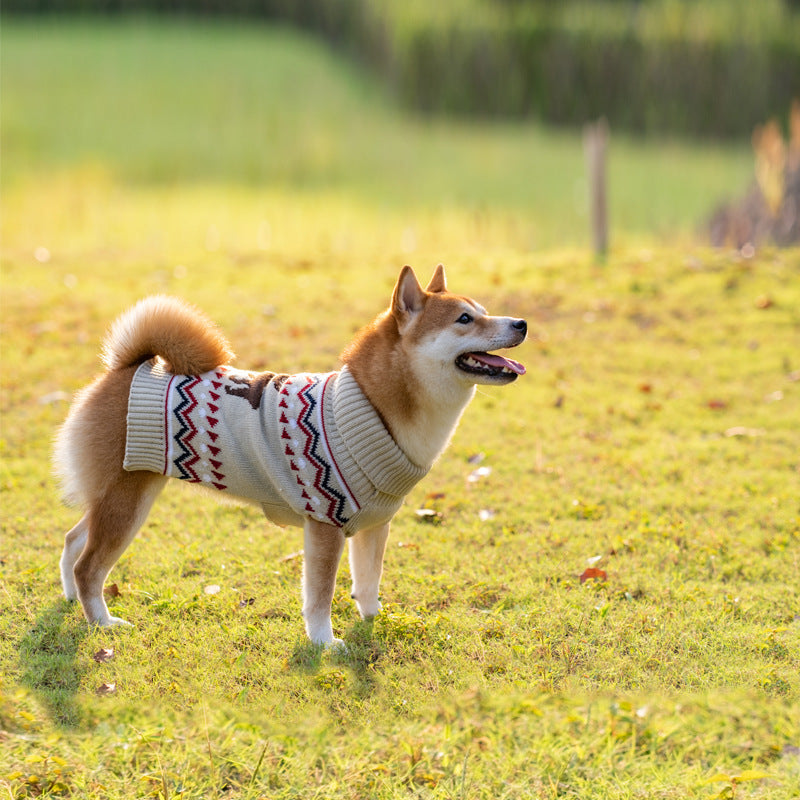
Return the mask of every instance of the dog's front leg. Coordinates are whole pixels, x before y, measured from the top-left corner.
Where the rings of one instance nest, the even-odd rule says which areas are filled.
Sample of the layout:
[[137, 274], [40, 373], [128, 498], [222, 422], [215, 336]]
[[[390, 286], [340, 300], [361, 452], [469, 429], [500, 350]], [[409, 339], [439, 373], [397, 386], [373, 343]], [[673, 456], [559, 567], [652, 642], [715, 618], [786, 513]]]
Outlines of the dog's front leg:
[[382, 526], [357, 532], [349, 541], [349, 556], [352, 580], [352, 596], [363, 619], [373, 617], [380, 611], [379, 590], [385, 548], [389, 533], [389, 522]]
[[307, 518], [304, 527], [303, 613], [307, 634], [313, 643], [328, 646], [343, 646], [343, 641], [334, 638], [331, 621], [331, 605], [334, 593], [337, 570], [344, 547], [345, 537], [340, 528]]

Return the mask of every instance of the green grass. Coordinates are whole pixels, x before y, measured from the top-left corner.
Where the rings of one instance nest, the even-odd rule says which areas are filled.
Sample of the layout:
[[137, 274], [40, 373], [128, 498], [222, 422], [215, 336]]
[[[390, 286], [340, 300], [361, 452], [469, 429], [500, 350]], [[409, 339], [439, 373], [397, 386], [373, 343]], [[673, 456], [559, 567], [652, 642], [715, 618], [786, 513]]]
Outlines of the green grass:
[[[533, 125], [476, 124], [417, 120], [398, 114], [371, 79], [312, 40], [284, 29], [251, 25], [126, 22], [94, 23], [55, 22], [28, 24], [5, 18], [2, 33], [2, 114], [3, 186], [32, 174], [83, 164], [99, 166], [116, 179], [143, 184], [207, 183], [288, 189], [293, 192], [337, 191], [378, 207], [439, 209], [457, 206], [481, 213], [487, 209], [512, 211], [526, 229], [527, 247], [538, 248], [588, 241], [582, 144], [577, 133], [552, 131]], [[692, 235], [721, 199], [744, 191], [753, 169], [748, 147], [634, 141], [614, 135], [609, 158], [611, 232], [669, 237]]]
[[[715, 775], [768, 774], [738, 787], [736, 796], [790, 798], [800, 789], [795, 751], [800, 735], [797, 442], [799, 325], [798, 253], [766, 253], [751, 259], [699, 251], [618, 252], [604, 269], [573, 252], [537, 257], [509, 245], [505, 225], [490, 215], [477, 238], [471, 214], [426, 219], [413, 261], [423, 272], [444, 253], [454, 288], [479, 296], [493, 310], [528, 317], [535, 336], [520, 354], [530, 373], [513, 386], [479, 393], [449, 450], [398, 516], [387, 560], [383, 613], [371, 627], [357, 621], [344, 564], [334, 605], [334, 626], [350, 647], [345, 657], [319, 653], [304, 643], [299, 601], [299, 532], [269, 527], [254, 510], [226, 507], [176, 486], [169, 488], [111, 577], [121, 590], [111, 609], [137, 624], [132, 632], [88, 632], [79, 611], [60, 600], [57, 563], [62, 537], [77, 515], [59, 504], [48, 462], [51, 436], [67, 410], [63, 397], [90, 379], [106, 322], [132, 299], [152, 291], [173, 291], [207, 308], [233, 338], [243, 365], [327, 369], [355, 327], [388, 300], [406, 220], [319, 198], [313, 209], [290, 199], [258, 209], [282, 235], [264, 251], [252, 245], [258, 230], [221, 225], [221, 249], [183, 243], [184, 214], [204, 217], [209, 199], [187, 192], [105, 190], [85, 181], [36, 196], [53, 214], [20, 197], [3, 223], [2, 518], [0, 652], [6, 782], [21, 796], [52, 780], [81, 797], [327, 797], [712, 797], [734, 783], [703, 784]], [[608, 580], [580, 583], [579, 576], [597, 556]], [[493, 472], [476, 483], [468, 482], [477, 451]], [[413, 512], [428, 503], [441, 513], [440, 525], [424, 524]], [[113, 661], [95, 664], [92, 654], [112, 646]], [[32, 253], [46, 244], [52, 259], [39, 264]], [[117, 685], [113, 696], [95, 696], [105, 682]], [[164, 245], [175, 234], [181, 261]]]
[[[602, 268], [578, 248], [531, 252], [536, 205], [449, 203], [447, 192], [378, 203], [375, 188], [402, 175], [359, 172], [294, 188], [279, 179], [266, 188], [237, 170], [190, 174], [167, 170], [171, 132], [161, 127], [140, 174], [126, 171], [125, 144], [135, 165], [137, 136], [96, 144], [36, 127], [32, 96], [20, 97], [6, 67], [41, 47], [49, 59], [80, 37], [80, 28], [42, 33], [3, 21], [3, 126], [53, 137], [24, 161], [25, 135], [4, 154], [0, 402], [0, 786], [10, 797], [163, 798], [582, 798], [794, 798], [800, 791], [800, 614], [797, 420], [800, 416], [800, 252], [762, 251], [749, 258], [687, 244], [664, 246], [645, 228], [616, 246]], [[400, 265], [410, 260], [423, 275], [444, 260], [453, 289], [475, 295], [494, 312], [527, 317], [533, 336], [518, 352], [530, 373], [510, 387], [482, 390], [468, 410], [450, 449], [399, 512], [387, 554], [382, 613], [371, 626], [358, 621], [343, 562], [333, 609], [334, 630], [349, 644], [347, 654], [321, 653], [305, 643], [300, 612], [301, 534], [271, 526], [253, 509], [222, 506], [177, 484], [168, 488], [110, 578], [120, 591], [108, 604], [136, 626], [130, 631], [88, 631], [79, 610], [60, 599], [57, 558], [77, 511], [61, 506], [49, 464], [51, 438], [67, 412], [67, 397], [96, 373], [98, 347], [109, 321], [136, 298], [159, 290], [178, 294], [206, 309], [230, 336], [242, 366], [328, 370], [356, 327], [385, 305]], [[434, 147], [445, 129], [469, 142], [485, 136], [460, 128], [429, 130], [398, 117], [392, 147], [410, 134], [409, 153]], [[491, 132], [498, 154], [522, 132]], [[214, 158], [234, 166], [245, 156], [226, 145]], [[471, 482], [476, 452], [492, 472]], [[423, 505], [440, 512], [433, 525], [414, 514]], [[579, 580], [590, 565], [606, 572], [605, 580]], [[644, 164], [656, 148], [630, 145]], [[305, 66], [326, 56], [307, 46]], [[114, 48], [83, 33], [85, 46]], [[92, 656], [110, 647], [114, 658], [98, 662]], [[428, 180], [415, 164], [408, 180]]]

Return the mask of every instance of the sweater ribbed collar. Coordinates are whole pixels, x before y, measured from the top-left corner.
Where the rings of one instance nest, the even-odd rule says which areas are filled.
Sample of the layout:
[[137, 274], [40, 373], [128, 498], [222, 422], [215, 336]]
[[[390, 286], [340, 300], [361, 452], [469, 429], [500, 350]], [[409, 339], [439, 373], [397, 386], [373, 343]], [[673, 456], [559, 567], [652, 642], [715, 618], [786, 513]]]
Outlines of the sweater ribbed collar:
[[401, 498], [428, 473], [428, 468], [418, 466], [411, 461], [396, 443], [346, 365], [345, 364], [338, 376], [334, 390], [334, 415], [339, 433], [350, 455], [376, 489], [388, 495]]

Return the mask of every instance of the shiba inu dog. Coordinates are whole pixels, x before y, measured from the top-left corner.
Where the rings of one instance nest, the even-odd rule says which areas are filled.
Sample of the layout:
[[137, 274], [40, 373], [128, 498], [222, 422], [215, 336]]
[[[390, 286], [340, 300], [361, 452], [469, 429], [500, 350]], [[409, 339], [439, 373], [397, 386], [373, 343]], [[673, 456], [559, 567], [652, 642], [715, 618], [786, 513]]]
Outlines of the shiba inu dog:
[[343, 368], [327, 374], [250, 373], [227, 366], [234, 357], [225, 338], [200, 311], [174, 298], [155, 296], [143, 300], [116, 320], [104, 345], [105, 373], [78, 395], [56, 439], [55, 462], [67, 499], [85, 508], [85, 514], [67, 535], [60, 563], [63, 589], [67, 599], [79, 599], [89, 623], [105, 626], [129, 623], [110, 615], [103, 596], [103, 582], [144, 521], [169, 476], [261, 505], [269, 520], [304, 527], [303, 612], [307, 634], [313, 643], [336, 646], [331, 624], [331, 604], [340, 557], [348, 539], [353, 598], [363, 618], [374, 616], [380, 609], [379, 586], [390, 521], [406, 494], [428, 471], [450, 439], [478, 384], [508, 384], [526, 371], [520, 363], [489, 351], [518, 346], [527, 337], [525, 320], [490, 315], [474, 300], [448, 292], [441, 264], [424, 291], [410, 266], [401, 270], [389, 308], [358, 333], [342, 354]]

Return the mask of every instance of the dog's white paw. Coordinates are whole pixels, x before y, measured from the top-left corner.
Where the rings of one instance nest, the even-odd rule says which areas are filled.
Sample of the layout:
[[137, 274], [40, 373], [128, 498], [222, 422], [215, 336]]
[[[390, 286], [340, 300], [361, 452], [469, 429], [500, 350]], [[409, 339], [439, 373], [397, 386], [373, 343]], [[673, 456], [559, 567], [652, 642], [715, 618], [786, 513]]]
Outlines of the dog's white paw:
[[361, 603], [357, 601], [356, 604], [360, 614], [363, 620], [368, 620], [377, 616], [380, 612], [382, 608], [381, 602], [377, 600], [370, 603]]
[[342, 639], [337, 638], [333, 638], [333, 639], [323, 644], [324, 649], [331, 652], [344, 654], [347, 653], [347, 647], [345, 643]]
[[71, 569], [69, 572], [63, 571], [61, 576], [63, 596], [70, 601], [78, 599], [78, 594], [77, 585], [72, 574]]
[[94, 621], [91, 624], [96, 627], [111, 627], [130, 628], [134, 627], [133, 624], [122, 618], [112, 616], [108, 616], [107, 618]]

